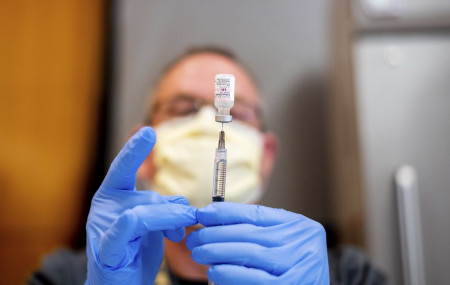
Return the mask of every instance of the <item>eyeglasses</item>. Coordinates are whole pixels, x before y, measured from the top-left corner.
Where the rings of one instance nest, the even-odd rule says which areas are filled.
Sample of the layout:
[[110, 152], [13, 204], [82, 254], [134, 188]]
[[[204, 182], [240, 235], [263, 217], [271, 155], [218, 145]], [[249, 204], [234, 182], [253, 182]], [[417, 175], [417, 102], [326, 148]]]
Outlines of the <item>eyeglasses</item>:
[[[158, 120], [165, 120], [173, 118], [195, 114], [205, 105], [212, 105], [212, 103], [203, 99], [187, 95], [180, 95], [170, 100], [158, 102], [155, 103], [152, 107], [151, 113], [152, 117], [150, 121], [152, 121], [158, 118]], [[257, 128], [261, 128], [261, 111], [258, 105], [236, 100], [234, 105], [230, 112], [233, 117], [233, 120], [238, 120]]]

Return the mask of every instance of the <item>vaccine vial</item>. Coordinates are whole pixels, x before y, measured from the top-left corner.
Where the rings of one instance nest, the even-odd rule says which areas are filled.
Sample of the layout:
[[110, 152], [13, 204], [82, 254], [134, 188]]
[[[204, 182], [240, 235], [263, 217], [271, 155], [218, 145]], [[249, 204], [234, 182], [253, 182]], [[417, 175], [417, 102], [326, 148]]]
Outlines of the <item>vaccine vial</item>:
[[215, 122], [227, 123], [232, 121], [232, 117], [230, 114], [230, 109], [234, 106], [235, 90], [235, 76], [231, 74], [217, 74], [215, 77], [215, 85], [214, 104], [218, 111], [215, 117]]

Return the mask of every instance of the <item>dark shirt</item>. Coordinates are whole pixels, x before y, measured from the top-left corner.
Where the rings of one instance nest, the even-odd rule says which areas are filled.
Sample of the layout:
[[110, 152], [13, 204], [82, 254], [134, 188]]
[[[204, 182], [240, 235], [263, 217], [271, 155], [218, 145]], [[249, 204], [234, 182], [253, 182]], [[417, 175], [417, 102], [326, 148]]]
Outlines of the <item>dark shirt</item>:
[[[360, 284], [369, 285], [387, 284], [385, 276], [371, 264], [367, 257], [359, 250], [353, 247], [337, 247], [328, 251], [330, 278], [330, 284], [337, 285], [345, 284], [352, 285]], [[61, 284], [68, 285], [80, 285], [85, 283], [87, 272], [87, 259], [85, 250], [76, 252], [65, 249], [61, 249], [49, 255], [44, 258], [40, 269], [31, 276], [27, 284], [36, 285], [57, 285]], [[194, 282], [182, 279], [169, 272], [170, 280], [173, 285], [199, 285], [208, 283]]]
[[84, 284], [87, 274], [87, 258], [85, 250], [75, 251], [64, 249], [60, 249], [44, 257], [40, 269], [31, 276], [27, 284], [34, 284], [39, 285], [43, 284], [54, 285], [58, 284], [71, 285], [79, 285]]

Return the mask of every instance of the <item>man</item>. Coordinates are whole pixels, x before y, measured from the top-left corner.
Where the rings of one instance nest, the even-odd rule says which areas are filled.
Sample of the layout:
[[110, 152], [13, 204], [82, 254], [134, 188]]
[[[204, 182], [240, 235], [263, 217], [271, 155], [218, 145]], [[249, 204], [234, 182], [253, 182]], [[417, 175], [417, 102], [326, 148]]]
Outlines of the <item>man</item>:
[[[219, 284], [329, 284], [329, 277], [325, 232], [321, 224], [295, 213], [256, 205], [272, 170], [276, 151], [276, 141], [273, 135], [264, 131], [261, 115], [261, 100], [258, 89], [253, 79], [241, 64], [230, 54], [216, 49], [203, 49], [190, 52], [178, 59], [167, 68], [153, 93], [149, 122], [155, 129], [147, 127], [140, 128], [124, 147], [112, 164], [108, 173], [92, 201], [87, 227], [87, 284], [154, 284], [164, 252], [172, 284], [206, 284], [207, 278]], [[232, 110], [233, 122], [224, 126], [229, 157], [226, 198], [228, 202], [209, 204], [211, 197], [213, 151], [218, 139], [219, 125], [214, 122], [213, 96], [214, 76], [219, 73], [235, 74], [236, 80], [236, 103]], [[332, 265], [332, 279], [343, 284], [378, 284], [384, 280], [359, 254], [346, 254]], [[60, 255], [47, 260], [42, 271], [37, 274], [38, 278], [56, 280], [55, 272], [62, 272], [61, 266], [52, 265], [52, 260], [61, 259]], [[135, 191], [136, 172], [138, 177], [156, 191]], [[62, 259], [75, 266], [84, 262], [69, 257]], [[351, 265], [340, 264], [346, 256]], [[188, 234], [184, 241], [185, 227]], [[158, 140], [152, 152], [157, 135]]]

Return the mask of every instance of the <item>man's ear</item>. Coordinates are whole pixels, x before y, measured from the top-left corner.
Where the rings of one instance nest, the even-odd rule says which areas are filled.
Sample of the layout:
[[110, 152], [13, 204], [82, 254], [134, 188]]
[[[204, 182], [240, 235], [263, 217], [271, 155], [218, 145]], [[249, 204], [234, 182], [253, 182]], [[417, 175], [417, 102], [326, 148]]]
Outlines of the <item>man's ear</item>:
[[[153, 178], [154, 174], [154, 166], [152, 162], [153, 160], [152, 158], [153, 156], [151, 151], [150, 153], [144, 161], [139, 168], [137, 172], [137, 177], [142, 180], [150, 180]], [[140, 129], [146, 125], [141, 124], [136, 126], [135, 126], [129, 136], [130, 137], [134, 135]]]
[[263, 152], [261, 170], [261, 176], [263, 181], [265, 182], [270, 176], [272, 172], [275, 162], [277, 151], [277, 147], [278, 145], [276, 137], [274, 134], [267, 132], [268, 133], [263, 133]]

